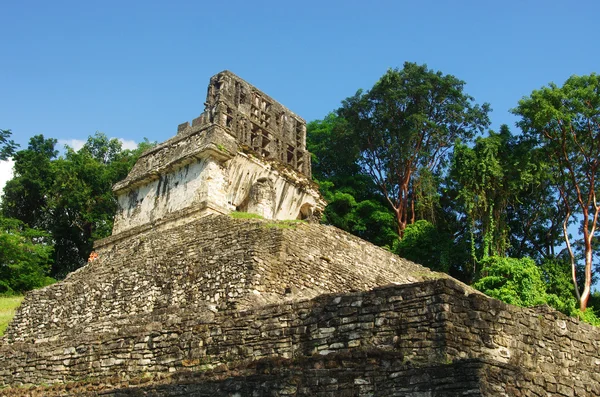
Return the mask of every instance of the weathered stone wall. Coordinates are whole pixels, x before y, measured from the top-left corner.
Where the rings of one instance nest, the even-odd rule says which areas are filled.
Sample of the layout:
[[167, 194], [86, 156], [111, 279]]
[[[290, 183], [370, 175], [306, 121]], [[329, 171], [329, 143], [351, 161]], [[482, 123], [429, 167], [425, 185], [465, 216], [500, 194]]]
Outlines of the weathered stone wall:
[[[481, 379], [477, 386], [474, 379], [456, 387], [457, 395], [470, 391], [471, 395], [543, 396], [547, 395], [580, 396], [600, 395], [600, 330], [555, 312], [517, 308], [483, 296], [449, 278], [340, 295], [324, 295], [312, 300], [264, 307], [243, 312], [227, 311], [201, 316], [192, 311], [155, 313], [108, 321], [103, 329], [71, 330], [58, 341], [49, 341], [32, 344], [6, 343], [0, 346], [0, 378], [4, 384], [74, 381], [89, 377], [102, 379], [117, 375], [121, 380], [161, 373], [197, 372], [260, 359], [277, 362], [276, 357], [289, 358], [292, 366], [301, 367], [307, 358], [323, 357], [330, 372], [321, 371], [317, 383], [334, 385], [340, 376], [336, 371], [356, 364], [358, 369], [332, 390], [307, 389], [339, 395], [350, 385], [370, 385], [383, 388], [379, 395], [410, 395], [409, 392], [432, 391], [422, 386], [427, 383], [449, 392], [449, 384], [436, 383], [436, 374], [463, 368], [458, 372]], [[361, 352], [391, 356], [370, 369], [350, 357]], [[227, 396], [234, 382], [213, 384], [213, 390], [222, 389]], [[484, 374], [468, 368], [468, 363], [486, 363]], [[295, 374], [307, 381], [313, 375], [306, 367]], [[287, 381], [285, 377], [273, 379], [272, 391]], [[199, 390], [209, 390], [207, 384], [197, 386]], [[296, 390], [287, 395], [305, 395]], [[257, 369], [249, 374], [261, 375]], [[422, 370], [413, 372], [411, 365]]]
[[[235, 210], [257, 213], [267, 219], [284, 220], [306, 219], [315, 216], [318, 221], [325, 206], [325, 202], [321, 199], [317, 185], [295, 173], [291, 173], [288, 169], [273, 162], [260, 161], [252, 155], [239, 153], [236, 157], [227, 163], [226, 176], [228, 183], [226, 190], [226, 200]], [[259, 179], [269, 179], [272, 189], [273, 199], [263, 205], [271, 207], [262, 212], [248, 207], [249, 204], [254, 204], [250, 193], [252, 188]]]
[[144, 185], [184, 166], [210, 155], [217, 160], [225, 161], [231, 158], [237, 152], [238, 144], [234, 138], [217, 126], [206, 126], [198, 128], [176, 136], [143, 153], [125, 179], [117, 183], [113, 188], [116, 195], [124, 191], [128, 191], [138, 186]]
[[[355, 351], [345, 353], [331, 354], [326, 357], [311, 357], [301, 360], [267, 359], [220, 368], [204, 372], [181, 372], [165, 376], [148, 376], [124, 381], [117, 378], [69, 383], [65, 385], [9, 390], [11, 397], [29, 396], [34, 397], [48, 397], [69, 395], [86, 396], [159, 396], [163, 397], [188, 396], [320, 396], [324, 397], [339, 396], [416, 396], [439, 397], [520, 395], [506, 392], [517, 391], [523, 380], [514, 368], [481, 359], [460, 360], [447, 364], [440, 364], [423, 367], [402, 360], [397, 354], [380, 351]], [[0, 390], [0, 396], [7, 395]]]
[[114, 236], [96, 244], [99, 258], [71, 275], [63, 282], [29, 293], [6, 332], [9, 341], [24, 341], [62, 338], [69, 329], [90, 327], [99, 332], [111, 327], [113, 319], [164, 311], [189, 309], [195, 312], [208, 312], [234, 308], [241, 309], [263, 304], [314, 297], [322, 293], [369, 289], [383, 284], [416, 282], [439, 275], [332, 227], [301, 222], [283, 223], [260, 220], [238, 220], [222, 215], [205, 217], [192, 221], [193, 215], [182, 216], [186, 223], [162, 230], [159, 225], [132, 230], [130, 236]]

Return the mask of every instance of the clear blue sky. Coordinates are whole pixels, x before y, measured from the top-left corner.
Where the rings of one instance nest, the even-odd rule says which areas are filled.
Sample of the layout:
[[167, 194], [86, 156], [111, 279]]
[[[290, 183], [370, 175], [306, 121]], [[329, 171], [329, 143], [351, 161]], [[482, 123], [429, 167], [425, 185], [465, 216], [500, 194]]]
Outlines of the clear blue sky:
[[514, 125], [515, 119], [508, 112], [521, 97], [550, 82], [561, 84], [572, 74], [587, 74], [600, 71], [599, 31], [600, 2], [596, 1], [360, 1], [188, 1], [101, 1], [1, 1], [2, 37], [0, 41], [0, 128], [13, 130], [13, 138], [24, 147], [31, 136], [40, 133], [56, 139], [83, 139], [99, 130], [110, 136], [139, 141], [144, 137], [161, 142], [175, 134], [177, 125], [201, 114], [209, 77], [224, 69], [231, 70], [309, 121], [325, 116], [359, 88], [368, 89], [390, 67], [402, 66], [404, 61], [420, 62], [466, 81], [466, 91], [478, 101], [491, 103], [493, 129], [504, 123]]

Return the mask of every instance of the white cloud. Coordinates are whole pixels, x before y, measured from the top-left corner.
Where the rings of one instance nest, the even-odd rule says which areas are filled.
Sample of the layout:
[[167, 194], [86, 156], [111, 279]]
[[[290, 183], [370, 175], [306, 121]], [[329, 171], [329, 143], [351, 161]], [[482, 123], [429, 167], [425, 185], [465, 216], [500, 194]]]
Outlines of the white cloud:
[[133, 150], [137, 148], [138, 144], [133, 140], [127, 140], [122, 138], [118, 138], [119, 141], [121, 142], [123, 150], [124, 149]]
[[58, 142], [61, 146], [60, 150], [61, 148], [62, 150], [62, 146], [67, 145], [73, 149], [73, 150], [77, 151], [83, 147], [83, 146], [86, 142], [85, 140], [75, 139], [58, 139]]
[[[64, 145], [67, 145], [73, 149], [73, 150], [77, 151], [82, 148], [86, 141], [87, 140], [73, 139], [59, 139], [58, 142], [61, 150]], [[122, 145], [122, 149], [126, 149], [133, 150], [137, 148], [138, 144], [134, 140], [130, 140], [122, 138], [117, 138]], [[112, 136], [110, 139], [114, 139]]]
[[14, 161], [10, 159], [6, 161], [0, 161], [0, 193], [2, 193], [5, 185], [8, 180], [12, 179], [13, 175], [13, 171]]

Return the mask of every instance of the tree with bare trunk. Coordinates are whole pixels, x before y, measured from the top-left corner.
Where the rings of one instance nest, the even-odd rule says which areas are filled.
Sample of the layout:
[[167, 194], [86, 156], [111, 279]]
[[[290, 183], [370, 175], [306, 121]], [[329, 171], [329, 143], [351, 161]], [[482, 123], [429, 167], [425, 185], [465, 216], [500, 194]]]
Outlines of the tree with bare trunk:
[[[585, 311], [591, 294], [594, 246], [594, 239], [597, 229], [600, 212], [598, 197], [600, 193], [600, 186], [597, 181], [600, 176], [600, 76], [593, 74], [586, 76], [571, 76], [561, 88], [553, 83], [538, 90], [533, 91], [531, 95], [522, 99], [517, 108], [513, 109], [514, 114], [521, 116], [521, 120], [517, 123], [526, 135], [535, 141], [546, 153], [554, 174], [553, 183], [556, 189], [557, 205], [561, 206], [565, 214], [562, 225], [566, 247], [571, 259], [572, 275], [575, 292], [580, 304], [580, 310]], [[571, 239], [568, 229], [573, 220], [580, 221], [580, 230], [584, 255], [584, 284], [582, 291], [577, 284], [577, 267]]]

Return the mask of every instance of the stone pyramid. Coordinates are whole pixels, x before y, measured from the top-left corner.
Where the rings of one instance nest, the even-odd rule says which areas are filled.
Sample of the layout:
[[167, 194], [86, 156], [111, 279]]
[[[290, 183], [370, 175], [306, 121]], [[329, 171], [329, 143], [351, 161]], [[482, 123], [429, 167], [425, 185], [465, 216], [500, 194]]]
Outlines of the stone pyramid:
[[180, 124], [176, 136], [143, 154], [126, 179], [113, 187], [120, 203], [112, 236], [98, 242], [88, 264], [57, 284], [29, 293], [0, 343], [0, 396], [548, 396], [600, 396], [600, 330], [546, 308], [522, 309], [483, 296], [462, 283], [401, 258], [335, 228], [317, 224], [325, 205], [310, 177], [310, 156], [305, 147], [305, 121], [229, 71], [225, 71], [210, 79], [205, 111], [191, 123]]

